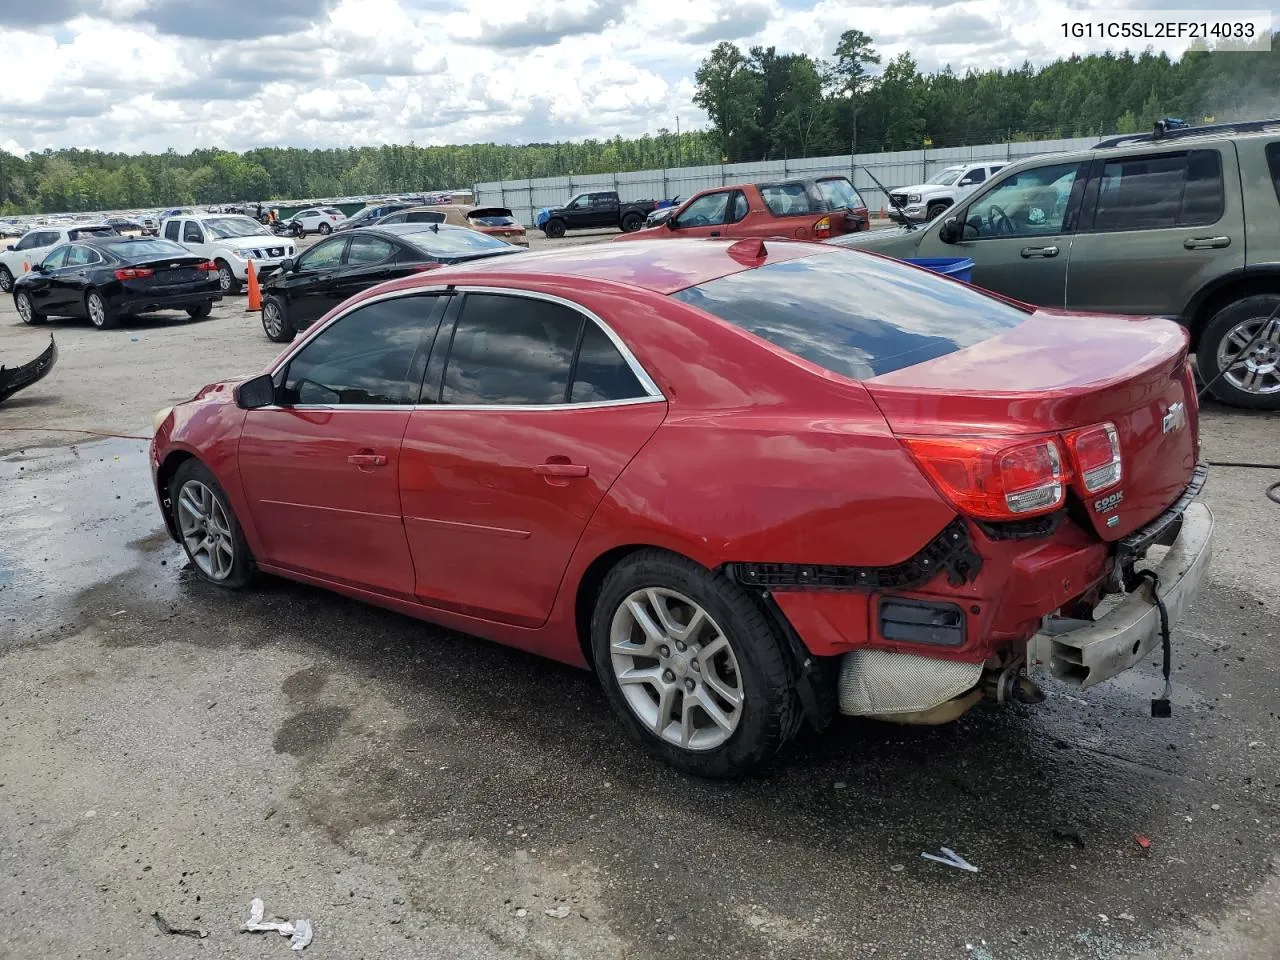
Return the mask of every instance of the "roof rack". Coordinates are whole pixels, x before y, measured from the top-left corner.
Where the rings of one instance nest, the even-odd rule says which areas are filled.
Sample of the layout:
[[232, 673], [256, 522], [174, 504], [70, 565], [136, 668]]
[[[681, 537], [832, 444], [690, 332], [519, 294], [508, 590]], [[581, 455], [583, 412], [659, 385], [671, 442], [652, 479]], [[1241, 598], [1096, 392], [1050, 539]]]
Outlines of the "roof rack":
[[1121, 135], [1103, 140], [1094, 145], [1094, 149], [1104, 149], [1130, 143], [1147, 142], [1157, 142], [1216, 133], [1244, 133], [1261, 132], [1270, 127], [1280, 126], [1280, 119], [1269, 119], [1194, 126], [1175, 118], [1165, 118], [1156, 122], [1151, 133]]

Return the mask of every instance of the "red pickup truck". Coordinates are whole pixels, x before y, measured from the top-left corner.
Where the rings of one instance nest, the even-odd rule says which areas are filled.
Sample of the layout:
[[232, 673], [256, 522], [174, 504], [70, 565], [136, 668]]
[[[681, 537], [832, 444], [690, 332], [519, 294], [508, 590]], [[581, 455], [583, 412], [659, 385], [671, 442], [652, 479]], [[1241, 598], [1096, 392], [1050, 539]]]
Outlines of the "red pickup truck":
[[616, 237], [614, 241], [670, 237], [787, 238], [818, 240], [869, 229], [869, 215], [865, 203], [846, 176], [831, 177], [717, 187], [696, 194], [658, 225]]

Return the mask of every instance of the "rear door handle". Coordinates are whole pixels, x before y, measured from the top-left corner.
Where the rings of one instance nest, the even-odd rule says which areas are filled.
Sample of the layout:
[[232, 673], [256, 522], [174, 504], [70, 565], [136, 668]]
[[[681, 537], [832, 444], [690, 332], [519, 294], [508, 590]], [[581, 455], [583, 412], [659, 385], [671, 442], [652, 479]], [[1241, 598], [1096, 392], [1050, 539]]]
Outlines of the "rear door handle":
[[589, 474], [589, 467], [585, 465], [557, 462], [536, 464], [533, 469], [536, 474], [543, 476], [567, 478], [586, 478]]
[[1217, 237], [1187, 238], [1183, 243], [1184, 248], [1191, 250], [1221, 248], [1228, 247], [1231, 241], [1229, 236], [1219, 236]]
[[1059, 252], [1059, 248], [1053, 245], [1041, 247], [1024, 247], [1021, 251], [1021, 257], [1025, 259], [1040, 258], [1049, 258], [1056, 257]]
[[386, 455], [370, 453], [359, 453], [348, 456], [347, 461], [348, 463], [359, 466], [384, 466], [388, 463]]
[[722, 234], [721, 233], [720, 231], [711, 231], [710, 234], [711, 237], [718, 237]]

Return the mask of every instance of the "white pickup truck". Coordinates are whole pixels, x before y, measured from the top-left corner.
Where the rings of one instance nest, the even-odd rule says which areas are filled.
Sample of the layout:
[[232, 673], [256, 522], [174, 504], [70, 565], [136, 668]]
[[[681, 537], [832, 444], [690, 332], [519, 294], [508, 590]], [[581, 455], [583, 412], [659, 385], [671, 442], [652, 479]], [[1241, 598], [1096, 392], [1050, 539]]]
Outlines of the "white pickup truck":
[[7, 293], [12, 292], [14, 280], [28, 272], [46, 256], [54, 247], [83, 238], [93, 236], [116, 235], [115, 229], [106, 223], [96, 224], [76, 224], [72, 226], [36, 226], [23, 235], [11, 249], [0, 251], [0, 292]]
[[890, 219], [900, 222], [909, 221], [914, 222], [931, 221], [941, 213], [972, 192], [989, 177], [1006, 164], [985, 162], [947, 166], [923, 183], [891, 190], [887, 213]]
[[277, 236], [253, 218], [242, 215], [208, 214], [186, 214], [166, 219], [161, 225], [161, 234], [164, 238], [180, 244], [192, 252], [206, 257], [217, 265], [221, 291], [225, 295], [238, 293], [247, 279], [248, 262], [252, 259], [257, 276], [273, 271], [284, 260], [295, 256], [296, 246], [293, 240]]

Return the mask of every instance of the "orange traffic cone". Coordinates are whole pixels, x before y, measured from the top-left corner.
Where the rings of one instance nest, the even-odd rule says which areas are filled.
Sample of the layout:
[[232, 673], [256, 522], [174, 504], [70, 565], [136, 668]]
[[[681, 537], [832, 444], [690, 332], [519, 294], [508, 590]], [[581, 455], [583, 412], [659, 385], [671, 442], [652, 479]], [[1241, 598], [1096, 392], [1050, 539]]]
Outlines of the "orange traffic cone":
[[257, 312], [261, 310], [261, 293], [254, 266], [253, 261], [249, 259], [247, 267], [248, 302], [246, 312]]

